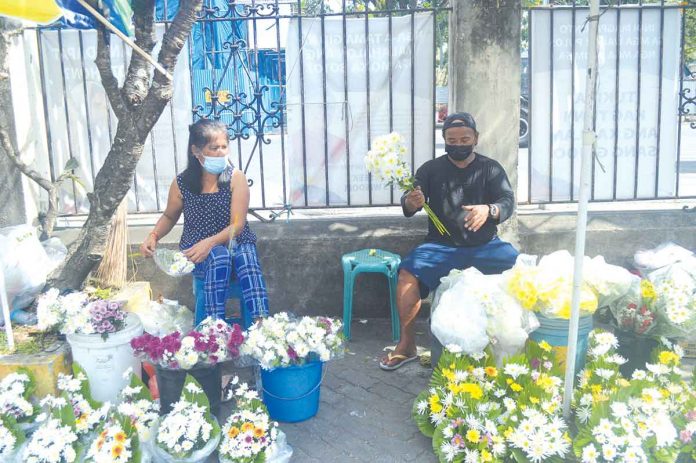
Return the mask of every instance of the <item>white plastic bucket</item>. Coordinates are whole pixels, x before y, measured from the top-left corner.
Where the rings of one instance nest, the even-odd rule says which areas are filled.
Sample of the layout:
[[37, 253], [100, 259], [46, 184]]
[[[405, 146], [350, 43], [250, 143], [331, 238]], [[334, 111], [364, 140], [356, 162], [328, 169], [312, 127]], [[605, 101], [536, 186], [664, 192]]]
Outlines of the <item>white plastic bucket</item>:
[[93, 398], [98, 401], [106, 401], [115, 402], [120, 392], [128, 383], [128, 379], [123, 377], [124, 373], [130, 368], [140, 377], [140, 360], [136, 358], [130, 345], [130, 341], [144, 332], [138, 316], [132, 313], [128, 313], [124, 329], [118, 332], [109, 334], [108, 338], [104, 341], [100, 335], [69, 334], [67, 338], [72, 350], [73, 361], [79, 364], [85, 371], [88, 377]]

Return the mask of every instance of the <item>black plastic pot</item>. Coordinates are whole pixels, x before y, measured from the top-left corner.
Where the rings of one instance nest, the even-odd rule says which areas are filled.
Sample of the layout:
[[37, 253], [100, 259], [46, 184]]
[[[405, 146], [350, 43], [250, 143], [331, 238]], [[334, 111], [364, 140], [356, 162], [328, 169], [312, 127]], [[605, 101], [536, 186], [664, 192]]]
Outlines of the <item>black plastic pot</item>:
[[200, 384], [209, 400], [211, 413], [217, 416], [220, 409], [221, 397], [222, 392], [221, 387], [222, 378], [220, 364], [213, 366], [207, 366], [197, 367], [190, 370], [181, 370], [167, 369], [157, 365], [156, 373], [160, 399], [160, 414], [164, 415], [170, 412], [173, 404], [179, 400], [187, 374], [193, 376]]
[[616, 335], [619, 343], [618, 354], [627, 359], [626, 363], [620, 366], [620, 373], [629, 380], [634, 371], [638, 369], [645, 369], [645, 364], [650, 361], [650, 354], [658, 345], [657, 340], [649, 337], [637, 335], [634, 333], [620, 331], [616, 331]]

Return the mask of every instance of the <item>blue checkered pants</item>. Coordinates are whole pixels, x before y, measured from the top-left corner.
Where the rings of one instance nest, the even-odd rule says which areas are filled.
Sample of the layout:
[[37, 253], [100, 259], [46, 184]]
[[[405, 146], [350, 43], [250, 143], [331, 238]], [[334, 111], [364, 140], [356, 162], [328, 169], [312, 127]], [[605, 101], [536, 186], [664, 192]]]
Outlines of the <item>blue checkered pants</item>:
[[243, 243], [236, 246], [234, 256], [231, 256], [227, 247], [219, 245], [213, 248], [205, 261], [196, 265], [193, 275], [204, 280], [205, 308], [208, 315], [216, 314], [220, 318], [224, 318], [225, 312], [226, 293], [231, 277], [236, 276], [242, 291], [242, 302], [253, 318], [268, 317], [268, 297], [265, 283], [254, 243]]

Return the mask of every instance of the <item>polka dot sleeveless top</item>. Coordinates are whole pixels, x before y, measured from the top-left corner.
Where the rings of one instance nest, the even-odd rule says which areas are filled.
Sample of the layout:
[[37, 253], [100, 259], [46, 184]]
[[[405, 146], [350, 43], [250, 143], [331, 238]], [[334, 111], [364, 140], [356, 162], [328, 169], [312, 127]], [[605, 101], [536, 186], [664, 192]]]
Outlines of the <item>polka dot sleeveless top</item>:
[[[184, 227], [180, 242], [180, 249], [187, 249], [202, 240], [218, 233], [230, 225], [230, 208], [232, 193], [228, 183], [219, 186], [219, 192], [196, 194], [187, 189], [182, 180], [181, 175], [177, 175], [176, 181], [183, 198]], [[256, 244], [256, 236], [251, 230], [247, 221], [242, 231], [237, 237], [237, 244], [249, 243]]]

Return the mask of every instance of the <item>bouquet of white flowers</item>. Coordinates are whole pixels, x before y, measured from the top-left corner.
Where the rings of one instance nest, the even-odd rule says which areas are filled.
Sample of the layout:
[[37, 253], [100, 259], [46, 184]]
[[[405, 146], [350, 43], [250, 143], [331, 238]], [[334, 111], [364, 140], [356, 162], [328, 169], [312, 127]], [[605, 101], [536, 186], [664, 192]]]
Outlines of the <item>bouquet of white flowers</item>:
[[11, 461], [19, 448], [25, 440], [24, 434], [19, 427], [16, 422], [12, 417], [0, 415], [0, 458], [4, 461]]
[[[415, 189], [414, 178], [411, 174], [407, 164], [401, 157], [407, 153], [403, 139], [400, 134], [393, 132], [390, 134], [378, 137], [372, 142], [372, 148], [367, 154], [365, 158], [365, 163], [367, 170], [379, 180], [387, 185], [392, 186], [396, 185], [405, 192], [409, 192]], [[441, 235], [451, 235], [427, 203], [422, 207]]]
[[210, 412], [210, 405], [208, 399], [200, 385], [192, 376], [187, 375], [180, 400], [174, 404], [171, 412], [164, 416], [157, 429], [155, 441], [153, 448], [156, 456], [162, 460], [168, 462], [190, 463], [204, 461], [217, 447], [220, 440], [220, 428], [216, 419]]
[[159, 418], [159, 411], [160, 407], [158, 403], [154, 401], [150, 392], [139, 377], [130, 370], [126, 372], [130, 377], [129, 384], [121, 392], [120, 397], [121, 401], [117, 407], [117, 412], [129, 419], [132, 425], [136, 427], [139, 436], [139, 440], [144, 443], [150, 441], [152, 436], [152, 431]]
[[93, 399], [91, 395], [90, 386], [86, 375], [83, 369], [77, 364], [73, 364], [73, 376], [59, 374], [57, 382], [57, 387], [64, 395], [68, 400], [73, 409], [75, 417], [75, 430], [81, 437], [86, 435], [97, 428], [106, 418], [111, 408], [111, 404], [107, 402], [103, 404]]
[[6, 376], [0, 382], [0, 415], [9, 417], [17, 421], [21, 427], [32, 425], [38, 409], [30, 400], [35, 389], [35, 383], [32, 375], [27, 369], [21, 368], [16, 371]]
[[278, 313], [249, 328], [247, 336], [240, 349], [241, 355], [249, 355], [259, 362], [262, 368], [269, 370], [279, 367], [294, 365], [301, 365], [313, 359], [325, 362], [343, 353], [343, 345], [342, 324], [339, 320], [322, 317], [303, 317], [298, 320], [293, 319], [286, 313]]
[[155, 251], [153, 258], [158, 268], [169, 275], [177, 277], [189, 274], [194, 270], [195, 264], [189, 260], [182, 252], [159, 247]]
[[100, 427], [100, 432], [88, 448], [86, 456], [84, 460], [85, 463], [141, 463], [142, 459], [142, 454], [137, 431], [128, 418], [115, 413], [104, 425]]
[[[222, 440], [219, 450], [220, 459], [222, 463], [254, 463], [258, 461], [267, 461], [266, 452], [276, 440], [278, 433], [278, 423], [271, 421], [265, 406], [258, 396], [257, 392], [249, 389], [245, 382], [230, 391], [230, 398], [234, 398], [236, 403], [235, 409], [227, 420], [222, 430]], [[232, 381], [233, 385], [237, 385], [238, 379], [236, 376]]]
[[693, 260], [685, 262], [679, 262], [654, 271], [648, 275], [648, 279], [653, 283], [657, 297], [654, 306], [657, 312], [658, 324], [651, 334], [655, 336], [664, 336], [672, 338], [682, 338], [693, 339], [696, 328], [696, 267], [692, 266]]
[[79, 461], [83, 449], [79, 442], [78, 434], [75, 429], [75, 416], [72, 408], [64, 398], [57, 398], [49, 395], [42, 400], [41, 405], [47, 407], [48, 411], [37, 418], [42, 424], [25, 444], [21, 451], [21, 461], [25, 463], [71, 463]]

